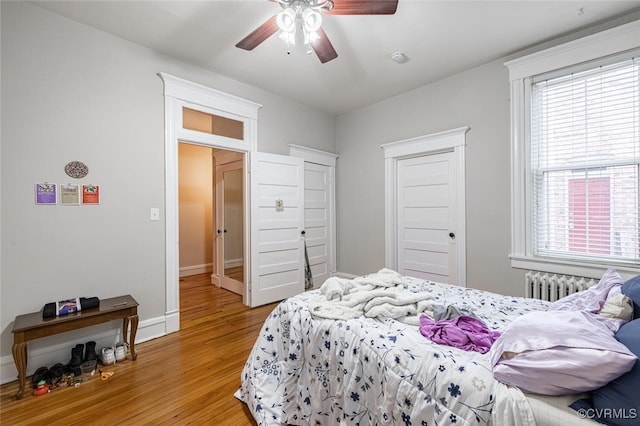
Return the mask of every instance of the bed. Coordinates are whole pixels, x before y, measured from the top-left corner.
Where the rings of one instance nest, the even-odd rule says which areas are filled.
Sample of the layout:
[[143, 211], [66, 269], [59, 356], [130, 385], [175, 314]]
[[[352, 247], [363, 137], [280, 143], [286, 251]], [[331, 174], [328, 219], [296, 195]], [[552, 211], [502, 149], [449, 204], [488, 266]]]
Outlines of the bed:
[[[443, 319], [442, 312], [453, 306], [459, 312], [471, 315], [484, 323], [491, 332], [499, 332], [524, 314], [549, 310], [551, 303], [542, 300], [505, 296], [479, 290], [408, 277], [394, 276], [393, 285], [367, 282], [367, 278], [377, 274], [356, 278], [370, 286], [354, 300], [345, 295], [353, 281], [337, 280], [338, 287], [327, 286], [292, 297], [280, 303], [266, 320], [243, 370], [241, 387], [234, 395], [246, 404], [259, 425], [525, 425], [592, 425], [597, 423], [580, 417], [567, 404], [587, 394], [561, 397], [546, 397], [525, 394], [516, 387], [505, 385], [494, 378], [490, 354], [436, 343], [422, 336], [420, 318], [437, 314]], [[397, 303], [393, 291], [402, 288], [403, 303]]]

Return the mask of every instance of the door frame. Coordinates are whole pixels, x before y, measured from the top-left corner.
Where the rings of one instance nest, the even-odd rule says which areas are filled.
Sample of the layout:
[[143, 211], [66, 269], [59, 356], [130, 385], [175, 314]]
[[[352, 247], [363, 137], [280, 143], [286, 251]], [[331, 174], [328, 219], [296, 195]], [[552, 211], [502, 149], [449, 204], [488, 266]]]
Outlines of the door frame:
[[470, 127], [466, 126], [450, 130], [380, 145], [384, 151], [385, 167], [385, 267], [396, 270], [397, 266], [397, 228], [398, 224], [397, 213], [397, 164], [399, 160], [415, 157], [453, 151], [453, 159], [457, 189], [456, 235], [456, 255], [457, 261], [456, 270], [458, 282], [456, 284], [466, 287], [466, 220], [465, 187], [465, 158], [466, 134]]
[[[250, 169], [251, 153], [256, 152], [257, 142], [257, 127], [258, 111], [262, 105], [162, 72], [158, 74], [164, 84], [164, 103], [165, 191], [165, 334], [180, 330], [179, 288], [178, 211], [178, 141], [245, 153], [244, 173], [245, 221], [245, 237], [244, 256], [246, 260], [245, 275], [245, 290], [242, 303], [249, 306], [250, 288], [249, 274], [250, 266], [250, 188], [248, 176]], [[183, 129], [182, 124], [182, 107], [186, 107], [244, 122], [244, 139], [240, 140]]]

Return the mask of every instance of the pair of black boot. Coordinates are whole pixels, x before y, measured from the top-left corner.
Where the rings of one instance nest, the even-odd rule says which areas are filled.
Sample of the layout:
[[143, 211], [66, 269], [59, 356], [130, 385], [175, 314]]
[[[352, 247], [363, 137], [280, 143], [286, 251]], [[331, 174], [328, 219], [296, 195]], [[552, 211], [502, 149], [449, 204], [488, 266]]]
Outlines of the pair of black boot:
[[95, 341], [89, 341], [85, 345], [81, 344], [77, 344], [71, 351], [71, 359], [67, 365], [67, 369], [76, 376], [81, 375], [81, 366], [83, 362], [90, 361], [97, 361], [98, 356], [95, 351], [96, 343]]

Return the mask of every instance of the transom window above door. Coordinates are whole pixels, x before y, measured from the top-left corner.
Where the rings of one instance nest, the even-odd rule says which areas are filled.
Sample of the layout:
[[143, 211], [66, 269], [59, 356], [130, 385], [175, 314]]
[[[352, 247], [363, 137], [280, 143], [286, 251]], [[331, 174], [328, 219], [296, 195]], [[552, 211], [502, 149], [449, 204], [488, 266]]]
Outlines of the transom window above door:
[[182, 110], [183, 128], [186, 129], [230, 138], [240, 140], [244, 140], [244, 122], [213, 114], [208, 113], [185, 107]]

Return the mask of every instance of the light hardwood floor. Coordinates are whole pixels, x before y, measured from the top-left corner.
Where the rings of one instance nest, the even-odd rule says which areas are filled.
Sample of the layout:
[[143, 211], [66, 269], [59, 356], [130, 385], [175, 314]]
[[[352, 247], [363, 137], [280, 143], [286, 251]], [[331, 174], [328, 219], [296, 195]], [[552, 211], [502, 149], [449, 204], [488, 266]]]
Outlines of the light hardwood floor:
[[225, 275], [229, 277], [238, 281], [243, 282], [244, 278], [243, 274], [244, 274], [243, 266], [236, 266], [238, 267], [233, 267], [225, 269]]
[[114, 375], [106, 381], [95, 378], [77, 388], [69, 387], [57, 389], [45, 395], [35, 397], [25, 391], [25, 398], [16, 402], [17, 380], [0, 386], [0, 425], [115, 425], [119, 424], [138, 425], [255, 425], [247, 407], [232, 396], [240, 384], [241, 371], [263, 323], [276, 304], [250, 309], [243, 305], [240, 296], [210, 285], [208, 273], [181, 279], [181, 331], [137, 345], [138, 361], [127, 360], [114, 366], [100, 367], [103, 371], [113, 371]]

